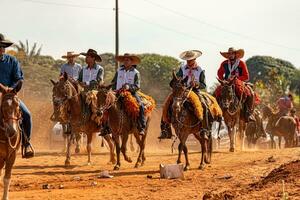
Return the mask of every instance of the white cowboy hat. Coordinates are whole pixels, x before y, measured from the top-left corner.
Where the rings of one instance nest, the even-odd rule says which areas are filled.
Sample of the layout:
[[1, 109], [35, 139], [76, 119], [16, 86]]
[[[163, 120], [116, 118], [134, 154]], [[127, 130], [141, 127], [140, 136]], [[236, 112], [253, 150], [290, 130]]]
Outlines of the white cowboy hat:
[[243, 58], [244, 54], [244, 49], [235, 49], [234, 47], [230, 47], [227, 52], [220, 52], [220, 54], [224, 57], [228, 59], [229, 58], [229, 54], [234, 52], [235, 54], [236, 52], [236, 58]]
[[190, 50], [182, 52], [179, 56], [182, 60], [192, 60], [197, 58], [201, 56], [202, 54], [202, 52], [198, 50]]
[[67, 52], [67, 54], [62, 56], [62, 58], [68, 58], [73, 57], [77, 57], [81, 54], [76, 54], [72, 51], [73, 52]]

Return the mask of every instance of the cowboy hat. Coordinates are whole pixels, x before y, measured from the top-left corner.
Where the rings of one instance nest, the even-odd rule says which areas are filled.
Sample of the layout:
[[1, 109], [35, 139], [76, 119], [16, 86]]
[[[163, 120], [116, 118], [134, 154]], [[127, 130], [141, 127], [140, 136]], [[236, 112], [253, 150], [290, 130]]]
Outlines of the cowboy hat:
[[91, 56], [95, 58], [95, 61], [101, 62], [102, 60], [100, 55], [98, 55], [97, 51], [92, 49], [90, 49], [85, 53], [80, 53], [80, 55], [86, 56], [90, 55], [88, 56]]
[[136, 65], [140, 63], [141, 61], [139, 57], [133, 54], [126, 53], [122, 56], [116, 56], [116, 60], [119, 62], [123, 63], [125, 59], [126, 58], [130, 58], [132, 61], [132, 65]]
[[4, 35], [0, 33], [0, 47], [6, 48], [12, 45], [14, 43], [10, 41], [6, 39], [5, 39]]
[[236, 49], [232, 47], [230, 47], [227, 52], [220, 52], [220, 54], [224, 57], [228, 59], [229, 57], [229, 53], [233, 53], [232, 52], [236, 53], [236, 57], [238, 58], [242, 58], [244, 55], [244, 49]]
[[73, 52], [67, 52], [67, 55], [63, 55], [62, 58], [68, 58], [73, 57], [77, 57], [81, 54], [76, 54], [72, 51]]
[[202, 52], [198, 50], [188, 50], [190, 51], [185, 51], [180, 54], [179, 57], [183, 60], [192, 60], [197, 58], [201, 56], [202, 54]]

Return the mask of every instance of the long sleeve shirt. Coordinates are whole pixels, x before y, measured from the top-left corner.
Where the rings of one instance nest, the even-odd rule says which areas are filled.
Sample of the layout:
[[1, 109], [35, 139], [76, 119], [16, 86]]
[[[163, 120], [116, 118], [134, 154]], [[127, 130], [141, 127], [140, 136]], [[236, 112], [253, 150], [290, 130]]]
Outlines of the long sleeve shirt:
[[238, 59], [236, 64], [235, 62], [232, 66], [229, 60], [226, 60], [222, 62], [218, 70], [217, 74], [219, 79], [224, 80], [224, 79], [226, 80], [235, 75], [239, 79], [242, 81], [249, 81], [249, 74], [248, 69], [246, 63]]
[[0, 83], [4, 85], [5, 86], [14, 88], [19, 80], [24, 80], [23, 73], [20, 64], [16, 58], [7, 54], [3, 54], [3, 56], [0, 60]]
[[113, 86], [112, 88], [113, 90], [117, 90], [121, 89], [124, 85], [128, 84], [129, 86], [130, 91], [133, 92], [138, 91], [136, 90], [140, 89], [140, 74], [138, 70], [137, 71], [136, 66], [132, 66], [130, 69], [126, 70], [124, 66], [121, 66], [115, 74], [115, 75], [112, 81]]

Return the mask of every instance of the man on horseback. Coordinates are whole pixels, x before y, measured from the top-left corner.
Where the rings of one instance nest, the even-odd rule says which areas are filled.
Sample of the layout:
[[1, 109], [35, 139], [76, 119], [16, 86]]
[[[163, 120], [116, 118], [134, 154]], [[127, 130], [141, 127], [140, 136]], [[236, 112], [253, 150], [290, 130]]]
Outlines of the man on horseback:
[[[222, 62], [218, 70], [217, 74], [219, 79], [222, 80], [228, 80], [232, 79], [236, 77], [238, 82], [242, 81], [242, 83], [249, 81], [249, 74], [247, 66], [245, 62], [240, 59], [243, 58], [244, 54], [244, 50], [243, 49], [239, 49], [237, 50], [232, 47], [230, 47], [227, 52], [220, 52], [221, 55], [226, 58], [226, 60]], [[245, 120], [248, 121], [255, 121], [254, 117], [252, 116], [254, 109], [254, 105], [255, 95], [253, 90], [247, 83], [240, 86], [244, 88], [242, 89], [246, 95], [245, 100], [245, 108], [244, 112]], [[243, 94], [238, 94], [240, 99], [241, 97], [242, 99]], [[249, 91], [248, 93], [244, 91]]]
[[[75, 58], [79, 56], [81, 54], [74, 54], [74, 52], [67, 52], [67, 54], [62, 56], [63, 59], [67, 59], [67, 63], [63, 64], [61, 67], [60, 76], [61, 76], [65, 73], [67, 73], [69, 78], [73, 81], [77, 81], [79, 76], [79, 73], [82, 69], [81, 65], [77, 63], [75, 63]], [[62, 123], [63, 131], [66, 135], [67, 134], [71, 132], [71, 129], [70, 124], [68, 124]]]
[[[20, 64], [16, 58], [7, 54], [5, 54], [5, 49], [13, 44], [13, 43], [8, 40], [7, 41], [1, 33], [0, 34], [0, 83], [7, 87], [7, 91], [9, 91], [13, 90], [16, 86], [17, 82], [21, 80], [22, 81], [24, 80], [23, 73]], [[30, 112], [24, 103], [20, 100], [20, 108], [22, 112], [22, 135], [23, 137], [22, 142], [24, 149], [24, 153], [23, 157], [26, 158], [30, 158], [34, 156], [34, 152], [32, 147], [30, 143], [30, 139], [32, 126], [32, 120]]]
[[[206, 88], [205, 71], [200, 67], [196, 61], [196, 59], [202, 55], [202, 52], [197, 50], [189, 50], [191, 51], [186, 51], [180, 54], [179, 56], [182, 60], [186, 61], [186, 64], [182, 65], [176, 75], [181, 78], [184, 79], [184, 78], [188, 78], [187, 83], [187, 87], [192, 89], [195, 93], [199, 95], [200, 99], [202, 99], [202, 98], [200, 94], [200, 90], [206, 90]], [[162, 139], [170, 139], [172, 136], [171, 124], [169, 122], [162, 120], [161, 123], [161, 135], [157, 138]], [[170, 106], [167, 102], [164, 106], [167, 106], [164, 108], [168, 108], [169, 112], [171, 112], [170, 110]]]
[[80, 70], [78, 80], [81, 86], [83, 86], [84, 90], [84, 91], [81, 92], [82, 102], [82, 109], [84, 120], [86, 120], [90, 112], [88, 106], [85, 102], [86, 97], [86, 93], [91, 90], [96, 89], [98, 85], [103, 83], [104, 75], [104, 71], [103, 67], [97, 64], [97, 62], [101, 62], [102, 60], [100, 55], [98, 55], [97, 51], [93, 50], [94, 49], [90, 49], [85, 53], [80, 53], [80, 55], [86, 56], [85, 60], [87, 65]]
[[67, 73], [69, 78], [74, 79], [72, 80], [77, 81], [79, 76], [79, 73], [82, 69], [81, 65], [77, 63], [75, 63], [75, 58], [79, 56], [79, 54], [74, 54], [74, 52], [67, 52], [67, 55], [63, 55], [62, 57], [63, 59], [67, 59], [67, 63], [63, 64], [61, 67], [60, 75], [62, 76], [65, 72]]
[[131, 92], [131, 93], [136, 99], [139, 105], [138, 126], [139, 134], [144, 136], [145, 132], [146, 124], [145, 116], [144, 111], [145, 113], [145, 109], [140, 97], [137, 92], [140, 88], [140, 74], [138, 70], [136, 69], [138, 64], [140, 63], [140, 59], [138, 56], [131, 54], [126, 53], [122, 56], [117, 56], [116, 59], [118, 62], [122, 63], [115, 75], [112, 81], [113, 87], [112, 85], [112, 89], [117, 91], [122, 90], [126, 90]]
[[277, 105], [277, 106], [279, 110], [279, 115], [281, 116], [288, 115], [290, 113], [291, 109], [293, 109], [294, 105], [293, 107], [293, 96], [292, 94], [288, 94], [290, 95], [279, 98], [277, 102], [276, 101]]

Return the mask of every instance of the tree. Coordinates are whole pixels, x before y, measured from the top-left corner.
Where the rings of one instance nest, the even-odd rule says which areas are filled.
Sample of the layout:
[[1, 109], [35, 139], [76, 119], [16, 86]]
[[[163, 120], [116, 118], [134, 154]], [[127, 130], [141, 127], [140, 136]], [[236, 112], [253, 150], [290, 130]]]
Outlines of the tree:
[[34, 60], [41, 55], [42, 48], [42, 44], [38, 49], [37, 47], [37, 43], [35, 42], [31, 48], [30, 50], [28, 39], [27, 41], [26, 39], [26, 43], [24, 43], [21, 41], [19, 41], [19, 44], [14, 44], [13, 46], [17, 51], [18, 52], [17, 55], [16, 55], [19, 60], [24, 63], [32, 62], [36, 61]]

